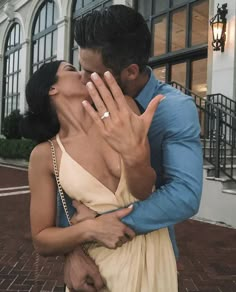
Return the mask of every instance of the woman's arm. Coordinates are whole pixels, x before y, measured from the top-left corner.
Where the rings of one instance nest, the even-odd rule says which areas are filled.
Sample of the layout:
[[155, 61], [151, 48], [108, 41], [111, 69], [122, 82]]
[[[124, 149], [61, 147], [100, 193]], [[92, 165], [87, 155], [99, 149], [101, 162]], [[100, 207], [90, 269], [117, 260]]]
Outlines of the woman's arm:
[[30, 212], [31, 228], [32, 236], [35, 247], [39, 253], [43, 255], [64, 254], [74, 249], [77, 245], [90, 239], [90, 235], [87, 226], [90, 222], [84, 222], [79, 225], [78, 224], [68, 228], [59, 228], [55, 227], [56, 209], [56, 187], [55, 180], [52, 173], [52, 161], [49, 144], [45, 143], [37, 146], [35, 148], [32, 152], [29, 165], [29, 181], [31, 193]]
[[[111, 229], [109, 224], [104, 228], [103, 218], [98, 218], [81, 222], [67, 228], [63, 228], [55, 227], [56, 209], [56, 186], [52, 166], [50, 147], [48, 143], [44, 143], [35, 147], [30, 157], [29, 172], [29, 181], [31, 192], [30, 214], [32, 238], [36, 249], [40, 254], [45, 256], [66, 254], [82, 243], [96, 240], [103, 245], [109, 248], [116, 248], [117, 244], [121, 239], [126, 238], [125, 234], [129, 234], [132, 239], [135, 235], [133, 231], [120, 222]], [[131, 210], [127, 209], [124, 213], [122, 217], [127, 215]]]

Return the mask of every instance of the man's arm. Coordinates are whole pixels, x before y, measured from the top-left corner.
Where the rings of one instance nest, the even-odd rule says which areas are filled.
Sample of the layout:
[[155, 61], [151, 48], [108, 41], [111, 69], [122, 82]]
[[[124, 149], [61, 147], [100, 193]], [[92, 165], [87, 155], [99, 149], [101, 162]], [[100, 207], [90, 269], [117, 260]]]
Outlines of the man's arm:
[[98, 268], [95, 264], [93, 260], [83, 252], [82, 248], [78, 247], [74, 251], [67, 255], [65, 259], [64, 270], [64, 281], [68, 288], [72, 288], [77, 291], [78, 290], [90, 292], [99, 291], [104, 285], [103, 281], [100, 275]]
[[134, 203], [133, 212], [121, 220], [126, 224], [130, 227], [138, 234], [144, 234], [161, 228], [170, 226], [193, 216], [198, 210], [200, 202], [202, 187], [202, 174], [203, 168], [202, 149], [200, 141], [200, 130], [198, 116], [195, 105], [191, 99], [183, 102], [176, 102], [172, 99], [170, 100], [166, 99], [159, 105], [159, 109], [158, 115], [155, 115], [150, 133], [152, 151], [152, 155], [155, 155], [154, 150], [156, 145], [152, 145], [153, 135], [163, 136], [162, 151], [162, 157], [156, 159], [162, 159], [163, 174], [165, 183], [149, 197], [145, 200]]

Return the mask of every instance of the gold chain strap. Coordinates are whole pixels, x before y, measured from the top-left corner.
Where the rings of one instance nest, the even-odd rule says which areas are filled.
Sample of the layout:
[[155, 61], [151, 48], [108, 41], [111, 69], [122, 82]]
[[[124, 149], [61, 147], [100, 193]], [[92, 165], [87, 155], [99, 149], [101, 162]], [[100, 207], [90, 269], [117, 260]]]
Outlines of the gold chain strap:
[[60, 183], [59, 176], [59, 172], [58, 172], [56, 156], [55, 152], [55, 148], [53, 142], [50, 140], [48, 140], [50, 144], [52, 156], [54, 172], [57, 184], [58, 189], [63, 206], [68, 222], [71, 227], [72, 224], [70, 218], [70, 217], [67, 206], [65, 199], [64, 194], [62, 187]]
[[[54, 172], [58, 188], [58, 189], [63, 206], [68, 222], [71, 227], [72, 225], [72, 221], [71, 223], [70, 217], [67, 206], [62, 187], [60, 183], [59, 176], [59, 172], [58, 172], [56, 156], [55, 152], [55, 148], [53, 142], [50, 140], [48, 140], [50, 144], [51, 148], [52, 157], [53, 163]], [[80, 244], [81, 247], [84, 252], [84, 253], [88, 255], [88, 250], [86, 244]]]

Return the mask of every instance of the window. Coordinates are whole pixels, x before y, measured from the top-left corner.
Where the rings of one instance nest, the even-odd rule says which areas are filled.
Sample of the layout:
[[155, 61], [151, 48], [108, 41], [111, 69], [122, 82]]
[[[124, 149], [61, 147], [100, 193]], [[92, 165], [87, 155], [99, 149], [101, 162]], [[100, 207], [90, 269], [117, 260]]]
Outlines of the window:
[[74, 1], [72, 14], [73, 16], [72, 27], [71, 32], [72, 30], [71, 43], [71, 53], [70, 62], [77, 68], [79, 68], [78, 57], [78, 46], [74, 39], [74, 29], [75, 23], [78, 18], [82, 17], [87, 13], [94, 10], [98, 10], [104, 7], [106, 7], [112, 5], [113, 1], [111, 0], [76, 0], [78, 1]]
[[208, 29], [209, 22], [208, 17], [209, 5], [208, 1], [201, 1], [203, 2], [198, 2], [193, 5], [192, 8], [191, 30], [191, 46], [199, 45], [200, 44], [204, 44], [208, 42]]
[[19, 78], [21, 70], [20, 69], [20, 61], [19, 63], [21, 46], [22, 41], [21, 28], [19, 24], [15, 23], [11, 28], [7, 37], [6, 42], [4, 56], [4, 64], [3, 87], [2, 111], [2, 120], [10, 114], [14, 110], [19, 109], [19, 101], [20, 97], [19, 88]]
[[186, 9], [185, 7], [178, 10], [174, 11], [171, 16], [171, 51], [175, 51], [177, 50], [184, 49], [186, 46]]
[[166, 53], [167, 32], [167, 19], [166, 15], [162, 15], [162, 16], [157, 17], [154, 22], [154, 40], [153, 38], [154, 44], [154, 55], [156, 56], [161, 55]]
[[167, 81], [166, 80], [166, 68], [165, 66], [162, 66], [158, 67], [154, 69], [153, 70], [154, 74], [158, 80], [159, 80], [163, 82]]
[[186, 85], [186, 71], [187, 69], [186, 64], [187, 66], [186, 62], [183, 62], [179, 63], [171, 65], [171, 80], [175, 81], [185, 87]]
[[57, 8], [54, 1], [44, 1], [43, 5], [38, 10], [35, 18], [33, 26], [32, 45], [32, 72], [36, 71], [43, 63], [52, 61], [57, 59], [57, 27], [56, 22], [58, 18], [58, 13], [56, 8]]
[[152, 36], [152, 48], [151, 52], [150, 65], [154, 70], [154, 74], [162, 81], [169, 82], [173, 80], [194, 91], [203, 97], [206, 93], [207, 75], [207, 63], [208, 31], [209, 22], [208, 18], [209, 6], [209, 0], [136, 0], [136, 9], [143, 15], [150, 28]]

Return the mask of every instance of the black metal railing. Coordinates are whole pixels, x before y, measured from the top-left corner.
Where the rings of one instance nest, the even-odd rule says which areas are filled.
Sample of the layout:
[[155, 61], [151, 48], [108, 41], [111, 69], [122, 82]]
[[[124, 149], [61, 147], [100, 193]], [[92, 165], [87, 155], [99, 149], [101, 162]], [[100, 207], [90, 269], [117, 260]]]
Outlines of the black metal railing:
[[[213, 176], [217, 178], [221, 177], [222, 175], [226, 175], [233, 180], [236, 181], [236, 165], [234, 165], [234, 161], [236, 161], [236, 118], [235, 113], [233, 110], [233, 101], [232, 103], [232, 107], [224, 106], [220, 103], [215, 104], [207, 98], [204, 98], [197, 95], [190, 90], [173, 81], [170, 84], [181, 91], [185, 94], [192, 96], [196, 104], [198, 110], [201, 129], [201, 138], [203, 145], [203, 157], [214, 166], [213, 172]], [[225, 97], [225, 101], [229, 98]]]
[[207, 99], [208, 101], [213, 103], [226, 111], [232, 114], [232, 115], [236, 115], [236, 101], [233, 100], [229, 98], [222, 94], [218, 93], [216, 94], [209, 94], [207, 95]]

